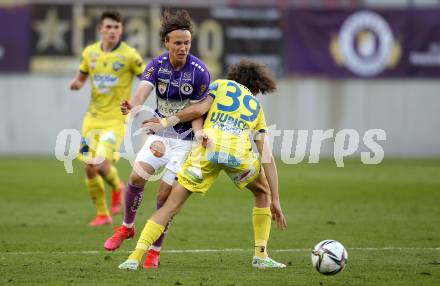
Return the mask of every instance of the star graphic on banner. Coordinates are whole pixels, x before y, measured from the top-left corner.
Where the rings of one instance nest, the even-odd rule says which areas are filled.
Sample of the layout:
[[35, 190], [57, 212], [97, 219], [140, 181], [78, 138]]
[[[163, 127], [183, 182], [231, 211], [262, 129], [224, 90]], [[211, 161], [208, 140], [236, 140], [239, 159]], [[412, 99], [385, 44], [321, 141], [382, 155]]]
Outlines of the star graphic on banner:
[[58, 51], [64, 51], [66, 48], [66, 44], [62, 36], [68, 31], [70, 26], [68, 22], [69, 21], [59, 20], [57, 12], [55, 8], [52, 8], [47, 11], [45, 19], [40, 21], [36, 21], [33, 28], [37, 31], [38, 35], [37, 51], [43, 51], [52, 46]]

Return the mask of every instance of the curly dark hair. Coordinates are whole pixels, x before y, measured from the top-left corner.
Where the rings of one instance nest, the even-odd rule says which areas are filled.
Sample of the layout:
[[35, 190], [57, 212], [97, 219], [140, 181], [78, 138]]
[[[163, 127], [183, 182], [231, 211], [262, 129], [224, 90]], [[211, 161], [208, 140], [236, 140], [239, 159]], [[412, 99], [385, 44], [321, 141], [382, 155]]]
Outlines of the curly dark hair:
[[171, 32], [175, 30], [188, 30], [192, 34], [193, 31], [192, 28], [191, 18], [187, 10], [181, 9], [183, 10], [178, 10], [173, 14], [168, 10], [164, 11], [161, 23], [160, 36], [163, 42], [167, 39], [167, 35]]
[[102, 24], [102, 21], [103, 23], [104, 19], [109, 18], [114, 20], [119, 23], [123, 22], [122, 21], [122, 17], [120, 13], [118, 11], [114, 10], [106, 10], [108, 11], [104, 11], [101, 15], [99, 23]]
[[249, 59], [242, 58], [239, 63], [229, 66], [227, 74], [227, 79], [233, 80], [247, 87], [253, 94], [257, 94], [260, 92], [264, 94], [272, 92], [276, 90], [276, 83], [274, 77], [267, 67], [267, 66], [253, 61]]

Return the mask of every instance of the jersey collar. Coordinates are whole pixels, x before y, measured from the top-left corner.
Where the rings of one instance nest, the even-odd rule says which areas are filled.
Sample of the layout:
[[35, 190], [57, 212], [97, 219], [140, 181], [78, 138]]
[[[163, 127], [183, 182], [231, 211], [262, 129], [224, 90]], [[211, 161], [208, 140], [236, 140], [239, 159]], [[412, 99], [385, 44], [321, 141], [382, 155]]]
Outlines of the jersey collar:
[[[120, 40], [110, 52], [112, 52], [119, 48], [122, 42], [122, 40]], [[100, 44], [100, 48], [102, 52], [103, 50], [102, 45], [102, 41]]]

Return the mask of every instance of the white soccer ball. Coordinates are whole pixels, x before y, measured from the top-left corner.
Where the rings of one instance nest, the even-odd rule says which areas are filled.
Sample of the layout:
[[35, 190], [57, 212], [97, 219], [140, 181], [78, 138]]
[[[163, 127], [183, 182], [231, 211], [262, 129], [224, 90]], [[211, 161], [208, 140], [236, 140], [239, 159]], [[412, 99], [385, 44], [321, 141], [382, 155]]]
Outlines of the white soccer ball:
[[311, 254], [311, 258], [312, 264], [319, 273], [326, 275], [334, 275], [338, 273], [343, 270], [348, 261], [348, 255], [346, 250], [343, 245], [339, 242], [334, 240], [325, 240], [318, 243], [313, 249]]

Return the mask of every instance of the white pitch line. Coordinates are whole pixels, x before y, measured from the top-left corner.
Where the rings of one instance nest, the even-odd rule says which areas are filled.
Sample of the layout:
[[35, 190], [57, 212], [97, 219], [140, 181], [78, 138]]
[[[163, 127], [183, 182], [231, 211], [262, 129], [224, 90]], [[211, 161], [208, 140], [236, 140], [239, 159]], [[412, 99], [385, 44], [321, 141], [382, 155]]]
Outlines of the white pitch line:
[[[27, 255], [50, 254], [100, 254], [109, 253], [104, 250], [99, 251], [97, 250], [92, 250], [88, 251], [40, 251], [18, 252], [0, 252], [0, 255]], [[346, 249], [349, 251], [353, 250], [358, 251], [394, 251], [392, 250], [401, 251], [440, 251], [440, 247], [434, 248], [412, 247], [383, 247], [379, 248], [369, 247], [353, 247]], [[166, 249], [161, 252], [166, 253], [203, 253], [240, 252], [251, 252], [253, 249], [197, 249], [175, 250], [166, 250]], [[269, 252], [307, 252], [313, 249], [299, 248], [295, 248], [293, 249], [273, 249]], [[132, 251], [118, 251], [121, 253], [129, 253]]]

